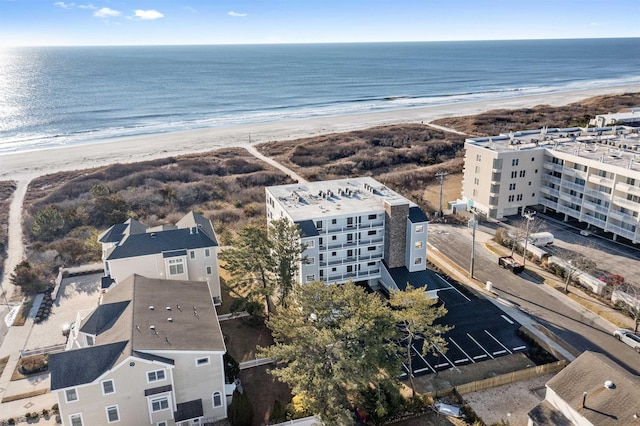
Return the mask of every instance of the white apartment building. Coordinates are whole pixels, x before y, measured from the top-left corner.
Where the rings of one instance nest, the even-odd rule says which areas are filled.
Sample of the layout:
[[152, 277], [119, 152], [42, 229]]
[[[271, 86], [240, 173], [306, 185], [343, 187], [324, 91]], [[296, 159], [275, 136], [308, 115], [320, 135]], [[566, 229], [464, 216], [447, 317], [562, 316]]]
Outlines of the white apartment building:
[[637, 223], [640, 212], [640, 136], [637, 128], [616, 126], [600, 128], [574, 128], [533, 130], [488, 137], [468, 139], [465, 144], [466, 151], [462, 193], [463, 201], [489, 217], [498, 219], [519, 213], [528, 206], [539, 205], [565, 215], [565, 220], [573, 218], [612, 233], [614, 238], [623, 237], [635, 242], [640, 242], [640, 228]]
[[417, 205], [370, 177], [355, 178], [266, 187], [267, 218], [268, 222], [284, 217], [299, 226], [303, 243], [306, 248], [303, 254], [307, 261], [299, 266], [299, 281], [303, 283], [319, 281], [330, 283], [344, 283], [351, 279], [355, 282], [367, 282], [371, 288], [381, 284], [388, 290], [406, 287], [408, 281], [415, 287], [427, 283], [420, 273], [426, 270], [427, 217]]

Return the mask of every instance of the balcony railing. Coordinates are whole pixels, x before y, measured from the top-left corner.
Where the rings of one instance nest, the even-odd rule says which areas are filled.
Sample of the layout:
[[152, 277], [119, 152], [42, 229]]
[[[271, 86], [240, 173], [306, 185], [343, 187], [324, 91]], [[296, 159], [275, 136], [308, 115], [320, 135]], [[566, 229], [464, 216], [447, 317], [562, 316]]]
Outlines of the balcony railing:
[[[360, 224], [348, 224], [338, 225], [340, 224], [332, 225], [328, 225], [326, 229], [327, 233], [341, 233], [352, 232], [356, 230], [363, 229], [381, 228], [385, 225], [383, 220], [378, 220], [380, 221], [368, 222]], [[318, 232], [323, 232], [323, 229], [319, 229]]]
[[635, 232], [633, 231], [628, 230], [619, 226], [610, 224], [607, 224], [605, 229], [616, 234], [628, 239], [633, 240], [636, 238]]
[[598, 219], [591, 215], [585, 214], [581, 215], [581, 219], [589, 224], [599, 227], [599, 228], [604, 229], [606, 225], [606, 224], [605, 220]]
[[589, 182], [613, 188], [614, 183], [613, 179], [608, 179], [610, 178], [603, 177], [596, 175], [591, 175], [587, 178]]
[[557, 205], [557, 202], [543, 197], [542, 196], [539, 200], [540, 204], [541, 204], [544, 206], [554, 209], [556, 209]]
[[560, 192], [559, 198], [565, 201], [580, 205], [582, 203], [582, 199], [580, 197], [574, 196], [564, 192]]
[[564, 176], [571, 176], [575, 177], [586, 178], [587, 174], [587, 172], [582, 171], [572, 168], [566, 167], [564, 168], [563, 168], [562, 172]]
[[594, 203], [589, 201], [583, 200], [582, 204], [583, 208], [583, 209], [587, 209], [600, 213], [607, 214], [609, 210], [609, 208], [605, 206]]
[[634, 211], [640, 212], [640, 204], [637, 203], [618, 196], [614, 196], [613, 199], [613, 203], [614, 203], [619, 206], [623, 207], [628, 208]]
[[580, 185], [573, 182], [563, 181], [561, 185], [566, 188], [577, 191], [582, 192], [584, 191], [585, 187], [584, 185]]
[[557, 212], [567, 214], [571, 216], [576, 218], [580, 216], [580, 211], [571, 208], [565, 205], [559, 204], [558, 203], [556, 210]]
[[627, 193], [636, 195], [640, 195], [640, 187], [634, 186], [636, 185], [631, 185], [621, 182], [617, 182], [615, 188], [616, 190]]
[[552, 183], [558, 185], [562, 184], [561, 183], [561, 179], [558, 177], [553, 176], [549, 175], [547, 175], [542, 178], [542, 180], [543, 182], [548, 183]]
[[341, 282], [346, 281], [350, 279], [357, 280], [376, 278], [379, 278], [380, 274], [380, 268], [364, 271], [354, 272], [350, 272], [339, 274], [333, 274], [328, 277], [326, 281], [330, 283], [335, 282]]
[[557, 164], [550, 162], [546, 161], [543, 163], [543, 167], [550, 170], [561, 172], [563, 171], [563, 166], [559, 164]]
[[544, 193], [557, 197], [561, 194], [560, 193], [559, 189], [554, 189], [547, 187], [541, 187], [540, 190], [540, 192]]

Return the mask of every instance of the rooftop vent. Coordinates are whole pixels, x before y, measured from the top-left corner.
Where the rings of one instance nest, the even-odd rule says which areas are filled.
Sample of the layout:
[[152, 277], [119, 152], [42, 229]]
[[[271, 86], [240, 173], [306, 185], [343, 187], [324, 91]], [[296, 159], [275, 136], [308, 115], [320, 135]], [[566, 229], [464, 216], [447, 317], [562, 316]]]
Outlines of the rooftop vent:
[[170, 316], [169, 318], [167, 318], [168, 323], [169, 322], [173, 322], [173, 320]]
[[155, 328], [156, 330], [155, 325], [150, 325], [150, 330], [155, 330]]
[[613, 389], [615, 388], [615, 384], [612, 381], [608, 380], [604, 382], [604, 387], [608, 389]]
[[154, 310], [155, 309], [153, 305], [150, 305], [148, 309], [150, 310]]
[[167, 311], [171, 311], [173, 309], [169, 306], [167, 306], [166, 309]]

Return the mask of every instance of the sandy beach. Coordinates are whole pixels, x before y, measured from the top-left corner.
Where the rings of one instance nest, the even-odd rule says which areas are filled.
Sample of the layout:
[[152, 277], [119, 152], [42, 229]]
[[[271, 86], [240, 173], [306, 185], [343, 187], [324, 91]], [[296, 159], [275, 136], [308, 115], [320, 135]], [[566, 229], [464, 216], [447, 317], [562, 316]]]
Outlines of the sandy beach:
[[598, 95], [640, 92], [640, 84], [610, 87], [526, 96], [519, 96], [489, 101], [460, 103], [365, 114], [334, 116], [292, 121], [282, 121], [151, 135], [111, 140], [103, 142], [4, 155], [0, 156], [0, 180], [23, 180], [60, 171], [91, 168], [110, 164], [135, 162], [190, 153], [205, 152], [224, 147], [243, 146], [269, 141], [290, 140], [337, 132], [343, 132], [391, 124], [428, 122], [443, 117], [472, 115], [498, 108], [514, 109], [545, 104], [555, 106], [560, 106]]

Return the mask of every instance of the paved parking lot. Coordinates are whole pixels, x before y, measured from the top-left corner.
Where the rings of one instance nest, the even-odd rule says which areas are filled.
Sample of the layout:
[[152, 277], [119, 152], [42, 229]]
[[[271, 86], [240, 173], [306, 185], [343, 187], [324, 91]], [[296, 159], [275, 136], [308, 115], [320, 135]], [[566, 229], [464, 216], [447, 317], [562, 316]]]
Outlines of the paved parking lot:
[[[528, 353], [529, 347], [518, 335], [519, 324], [488, 300], [478, 297], [467, 291], [461, 291], [454, 285], [449, 283], [436, 273], [432, 273], [433, 279], [439, 281], [432, 286], [442, 286], [438, 294], [448, 311], [444, 318], [439, 321], [443, 324], [451, 325], [455, 327], [444, 335], [447, 345], [446, 352], [436, 348], [436, 354], [430, 352], [426, 355], [422, 356], [422, 348], [424, 341], [418, 340], [413, 347], [412, 358], [414, 376], [428, 374], [450, 369], [455, 369], [459, 366], [476, 363], [520, 352]], [[409, 370], [405, 363], [404, 368], [406, 377]]]
[[75, 321], [78, 311], [92, 309], [98, 306], [100, 291], [100, 280], [102, 273], [91, 274], [69, 277], [63, 279], [56, 299], [53, 304], [50, 315], [47, 320], [34, 324], [25, 346], [24, 350], [32, 350], [66, 343], [66, 339], [62, 334], [62, 328], [63, 324]]

